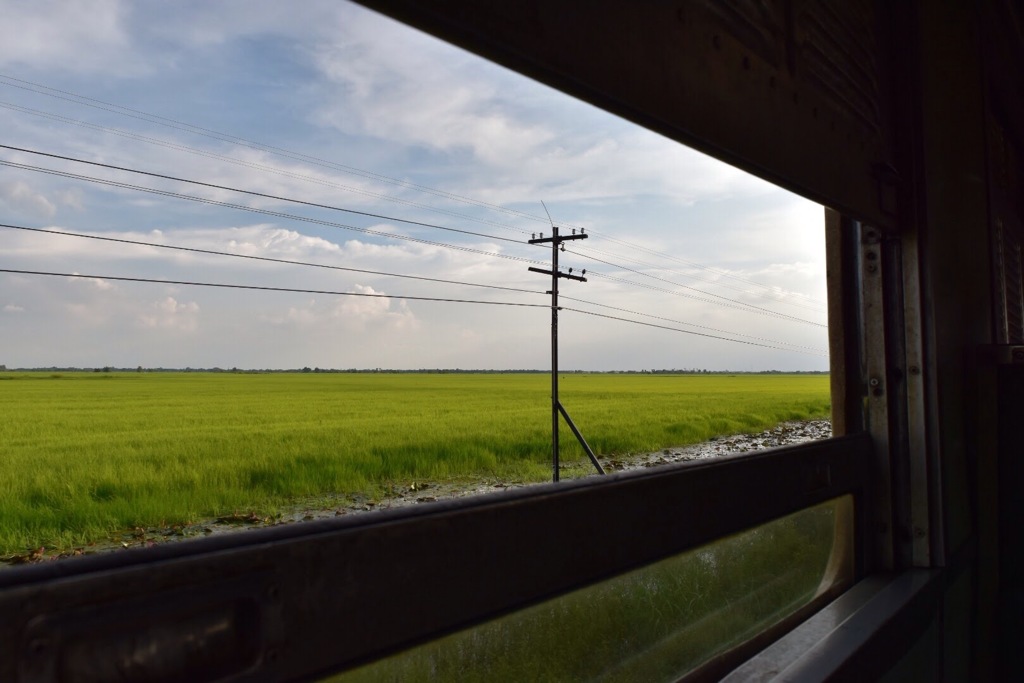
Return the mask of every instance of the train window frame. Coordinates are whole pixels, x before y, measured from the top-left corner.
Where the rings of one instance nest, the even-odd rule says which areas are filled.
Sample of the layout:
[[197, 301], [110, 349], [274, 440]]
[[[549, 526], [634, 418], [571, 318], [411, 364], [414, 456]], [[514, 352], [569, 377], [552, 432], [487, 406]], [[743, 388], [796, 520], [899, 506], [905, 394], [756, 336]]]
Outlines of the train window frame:
[[[834, 410], [842, 414], [845, 435], [763, 451], [576, 480], [362, 516], [290, 525], [63, 562], [14, 568], [0, 574], [0, 638], [19, 645], [0, 657], [0, 678], [44, 680], [68, 671], [101, 677], [113, 661], [148, 677], [217, 680], [228, 673], [269, 680], [309, 679], [350, 669], [842, 496], [853, 498], [854, 582], [878, 564], [864, 535], [875, 513], [878, 436], [865, 428], [864, 405], [856, 390], [866, 345], [848, 342], [840, 355], [832, 355]], [[839, 311], [830, 299], [830, 334], [852, 341], [844, 325], [863, 325], [869, 290], [853, 297], [840, 281], [859, 278], [864, 260], [861, 225], [834, 212], [826, 212], [827, 245], [844, 275], [829, 282], [830, 296], [840, 295]], [[795, 615], [697, 668], [687, 680], [718, 679], [794, 628], [798, 620], [835, 608], [829, 603], [850, 585], [846, 581], [823, 593]]]
[[[917, 379], [890, 390], [890, 358], [909, 368], [922, 361], [914, 236], [865, 225], [844, 213], [826, 212], [830, 266], [829, 298], [834, 420], [844, 425], [832, 439], [755, 453], [569, 482], [376, 514], [260, 530], [135, 551], [11, 569], [0, 574], [0, 641], [17, 644], [0, 654], [0, 680], [49, 680], [70, 671], [100, 679], [114, 662], [131, 662], [135, 673], [152, 678], [216, 680], [232, 675], [261, 680], [310, 679], [362, 664], [843, 495], [854, 498], [855, 585], [797, 627], [769, 633], [693, 674], [697, 678], [723, 675], [738, 666], [733, 677], [796, 665], [806, 678], [823, 678], [860, 661], [853, 655], [902, 625], [890, 618], [900, 612], [925, 625], [938, 574], [925, 568], [943, 553], [928, 501], [935, 484], [925, 452], [924, 398]], [[862, 640], [835, 634], [839, 618], [859, 618]], [[931, 530], [904, 543], [893, 531], [902, 524]]]
[[[854, 581], [863, 577], [870, 561], [864, 535], [873, 506], [872, 478], [878, 439], [863, 427], [863, 404], [855, 393], [832, 404], [843, 413], [845, 435], [787, 447], [554, 484], [379, 513], [258, 530], [133, 551], [11, 569], [0, 574], [0, 638], [19, 645], [0, 657], [0, 678], [46, 680], [68, 670], [101, 678], [114, 661], [148, 677], [217, 680], [228, 673], [272, 681], [321, 677], [364, 664], [845, 495], [854, 498]], [[825, 592], [791, 618], [707, 662], [686, 677], [695, 681], [720, 678], [827, 604], [850, 585], [846, 581]], [[860, 225], [826, 211], [827, 244], [848, 276], [859, 272], [864, 250], [856, 244]], [[865, 301], [832, 281], [828, 289], [842, 297], [838, 313], [830, 299], [830, 333], [851, 340], [843, 325], [861, 323]], [[832, 361], [834, 398], [857, 386], [863, 345], [850, 342]]]

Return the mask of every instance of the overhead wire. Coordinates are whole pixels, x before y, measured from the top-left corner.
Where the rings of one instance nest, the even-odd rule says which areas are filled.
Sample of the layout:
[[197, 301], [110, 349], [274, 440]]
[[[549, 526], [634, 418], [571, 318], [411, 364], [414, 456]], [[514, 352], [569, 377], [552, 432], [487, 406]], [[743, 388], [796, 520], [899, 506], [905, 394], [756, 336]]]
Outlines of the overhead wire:
[[[78, 232], [0, 223], [0, 227], [51, 235], [58, 237], [68, 237], [186, 252], [277, 263], [389, 276], [393, 278], [498, 290], [526, 294], [544, 294], [539, 291], [493, 285], [430, 278], [420, 275], [413, 275], [343, 266], [258, 256], [175, 245], [170, 245], [119, 238], [112, 238]], [[781, 347], [786, 346], [820, 351], [812, 347], [734, 332], [683, 321], [663, 316], [562, 295], [563, 299], [646, 317], [677, 324], [770, 343]]]
[[236, 136], [150, 113], [18, 78], [5, 74], [0, 74], [0, 83], [13, 87], [86, 106], [225, 142], [236, 144], [311, 164], [373, 179], [469, 204], [537, 221], [544, 221], [542, 217], [449, 192], [425, 186], [313, 156]]
[[663, 325], [624, 318], [601, 313], [568, 307], [559, 307], [564, 311], [569, 311], [586, 315], [629, 323], [687, 334], [759, 347], [824, 357], [828, 355], [795, 349], [788, 349], [768, 344], [725, 337], [675, 328]]
[[[770, 291], [774, 289], [770, 286], [722, 269], [681, 258], [671, 254], [660, 252], [638, 244], [623, 240], [592, 230], [590, 234], [601, 239], [625, 246], [656, 256], [685, 265], [710, 272], [722, 277], [765, 289]], [[797, 292], [787, 292], [788, 295], [802, 298], [811, 303], [823, 306], [824, 302], [805, 294]]]
[[[0, 83], [50, 97], [91, 107], [222, 141], [276, 154], [289, 158], [389, 183], [470, 204], [495, 210], [535, 221], [546, 222], [544, 217], [508, 208], [402, 180], [278, 147], [273, 146], [120, 105], [0, 73]], [[591, 234], [622, 245], [682, 263], [774, 292], [771, 286], [706, 265], [661, 254], [635, 243], [608, 236], [592, 230]], [[527, 231], [488, 221], [481, 222], [522, 232]], [[390, 201], [404, 201], [384, 195], [377, 197]], [[789, 293], [814, 301], [811, 297], [797, 293]], [[479, 219], [453, 214], [473, 221]], [[415, 204], [419, 207], [435, 210], [431, 207]]]
[[[535, 220], [543, 221], [542, 217], [532, 215], [479, 201], [427, 187], [403, 181], [353, 167], [348, 167], [312, 157], [295, 153], [279, 148], [250, 141], [196, 126], [135, 110], [77, 95], [64, 91], [59, 91], [40, 84], [36, 84], [0, 74], [0, 78], [4, 78], [16, 81], [55, 92], [62, 92], [77, 99], [71, 100], [82, 104], [81, 100], [88, 100], [113, 107], [113, 110], [102, 107], [98, 108], [127, 115], [127, 112], [133, 112], [139, 115], [134, 117], [153, 122], [153, 118], [181, 125], [178, 129], [196, 133], [203, 132], [209, 137], [235, 143], [242, 143], [253, 148], [267, 150], [286, 155], [293, 154], [292, 158], [305, 161], [317, 161], [328, 166], [373, 179], [391, 182], [403, 187], [412, 188], [435, 195], [456, 199], [480, 206], [484, 206]], [[408, 239], [412, 241], [430, 244], [443, 247], [478, 253], [489, 256], [496, 256], [534, 263], [541, 263], [535, 260], [471, 249], [453, 245], [386, 233], [340, 224], [275, 212], [223, 202], [196, 197], [123, 183], [58, 171], [54, 169], [44, 169], [40, 167], [33, 167], [26, 165], [7, 162], [0, 162], [4, 165], [56, 175], [84, 180], [112, 186], [149, 192], [165, 196], [180, 198], [233, 208], [261, 213], [310, 222], [377, 235], [388, 238]], [[462, 233], [497, 240], [501, 240], [519, 243], [518, 241], [491, 235], [462, 230], [391, 217], [355, 210], [321, 204], [261, 193], [207, 183], [161, 174], [149, 172], [79, 159], [21, 148], [4, 145], [0, 146], [6, 148], [32, 154], [36, 154], [78, 163], [83, 163], [115, 170], [142, 174], [178, 182], [184, 182], [226, 191], [232, 191], [275, 200], [292, 202], [325, 209], [343, 211], [359, 215], [400, 222]], [[678, 283], [611, 262], [598, 259], [588, 254], [575, 252], [579, 256], [599, 262], [643, 276], [663, 281], [672, 285], [692, 290], [702, 294], [733, 303], [740, 307], [739, 310], [759, 311], [763, 314], [771, 315], [775, 317], [826, 327], [809, 321], [766, 309], [709, 292]], [[766, 285], [716, 269], [701, 264], [667, 256], [630, 242], [613, 238], [591, 230], [591, 234], [623, 245], [673, 260], [695, 267], [713, 272], [721, 276], [745, 282], [749, 284], [767, 289], [777, 296], [779, 292]], [[641, 284], [591, 271], [595, 275], [599, 277], [606, 277], [627, 284], [645, 286]], [[281, 259], [277, 261], [288, 263], [294, 263], [300, 265], [308, 265], [318, 267], [332, 267], [319, 264], [305, 264], [301, 262], [294, 262]], [[648, 316], [654, 318], [662, 318], [659, 316], [655, 316], [625, 309], [616, 309], [636, 315]], [[77, 122], [72, 119], [56, 116], [56, 118], [93, 127], [98, 127], [84, 122]], [[472, 286], [489, 286], [472, 283], [465, 283], [454, 281], [445, 281], [451, 284], [460, 284]], [[226, 252], [215, 252], [208, 250], [198, 250], [220, 255], [245, 256], [230, 254]], [[144, 139], [144, 137], [122, 131], [116, 131], [137, 139]], [[184, 147], [152, 139], [153, 142], [179, 148]], [[709, 301], [690, 296], [692, 298], [719, 305], [726, 305], [719, 301]], [[706, 327], [680, 321], [670, 321], [679, 324], [701, 327]], [[203, 151], [192, 148], [184, 148], [188, 151], [203, 154]], [[146, 246], [164, 247], [169, 245], [161, 245], [154, 243], [150, 243]], [[276, 260], [266, 257], [250, 257], [260, 260]], [[46, 116], [54, 116], [44, 112], [28, 111]], [[510, 288], [514, 291], [536, 293], [529, 290], [517, 290]], [[640, 265], [656, 267], [651, 264], [640, 262]], [[263, 170], [278, 171], [271, 167], [267, 167]], [[591, 305], [604, 306], [593, 302], [585, 302]], [[12, 108], [27, 110], [14, 104]], [[99, 238], [114, 241], [122, 241], [111, 238]], [[591, 312], [578, 311], [594, 315], [602, 315]], [[639, 324], [651, 325], [638, 321], [630, 321]], [[384, 200], [398, 199], [384, 196]], [[57, 233], [55, 234], [74, 235], [74, 233]], [[438, 279], [423, 278], [430, 280], [446, 282]], [[230, 160], [244, 164], [248, 163], [238, 160]], [[313, 178], [303, 177], [307, 180], [317, 181]], [[749, 335], [740, 335], [736, 335], [760, 339]], [[510, 226], [500, 225], [505, 228], [515, 229]], [[727, 334], [736, 334], [726, 331], [721, 331]], [[601, 254], [600, 250], [590, 249]], [[695, 277], [691, 275], [683, 274], [687, 277]], [[613, 316], [601, 316], [618, 319]], [[781, 344], [787, 344], [786, 342], [775, 342]], [[678, 292], [669, 292], [676, 294], [683, 294]], [[683, 330], [675, 330], [683, 332], [690, 332]], [[186, 250], [191, 250], [191, 248], [182, 248]], [[732, 309], [737, 306], [728, 306]], [[652, 289], [660, 289], [658, 288], [646, 287]], [[793, 303], [783, 301], [780, 303]], [[359, 269], [351, 269], [359, 272]], [[374, 273], [386, 275], [386, 273]], [[800, 346], [798, 345], [788, 344], [792, 346]], [[5, 105], [1, 102], [0, 107]], [[63, 97], [59, 99], [70, 99]], [[490, 286], [496, 288], [501, 288], [496, 286]], [[704, 336], [714, 336], [712, 335], [700, 335]], [[32, 90], [38, 93], [39, 90]], [[470, 220], [480, 220], [474, 218]], [[607, 307], [615, 309], [617, 307]], [[732, 340], [742, 342], [742, 340]], [[335, 268], [342, 269], [340, 266]], [[797, 293], [792, 293], [802, 296]]]
[[530, 234], [527, 230], [503, 223], [452, 211], [413, 201], [392, 195], [388, 195], [330, 181], [305, 174], [289, 171], [270, 165], [240, 159], [210, 151], [117, 129], [5, 102], [0, 102], [0, 107], [98, 131], [170, 149], [226, 162], [243, 167], [266, 172], [334, 189], [338, 189], [373, 198], [417, 208], [452, 217], [493, 226], [524, 234]]
[[[520, 244], [520, 241], [507, 238], [415, 221], [408, 220], [336, 206], [328, 205], [222, 185], [110, 164], [93, 161], [4, 144], [0, 144], [0, 148], [75, 163], [189, 184], [301, 205], [387, 220], [435, 229]], [[646, 277], [664, 282], [765, 314], [811, 324], [817, 323], [709, 292], [602, 259], [577, 251], [566, 250], [569, 253]], [[100, 183], [101, 179], [73, 174], [71, 176]], [[67, 173], [51, 169], [44, 169], [38, 167], [30, 169], [63, 174]], [[131, 189], [144, 189], [134, 185]], [[30, 168], [29, 164], [20, 166]], [[15, 163], [0, 161], [5, 164]]]
[[[430, 228], [520, 244], [518, 240], [404, 219], [342, 207], [328, 205], [206, 182], [110, 164], [93, 161], [4, 144], [0, 144], [0, 148], [75, 163], [189, 184], [307, 206], [336, 211]], [[764, 313], [798, 321], [813, 324], [809, 321], [791, 316], [702, 290], [608, 261], [577, 251], [568, 251], [575, 255], [661, 281]]]
[[[251, 285], [119, 276], [0, 268], [0, 273], [68, 278], [103, 281], [142, 283], [276, 292], [391, 299], [431, 302], [502, 306], [529, 308], [550, 308], [551, 304], [536, 304], [517, 302], [507, 302], [375, 293], [349, 292], [301, 288], [290, 288], [259, 285]], [[568, 307], [560, 307], [561, 310], [686, 334], [770, 349], [820, 356], [824, 355], [761, 343], [725, 337], [676, 328]]]
[[[136, 169], [80, 159], [63, 155], [57, 155], [27, 148], [0, 143], [1, 149], [112, 170], [125, 172], [179, 182], [229, 191], [245, 195], [306, 206], [407, 223], [442, 230], [448, 230], [485, 238], [522, 244], [516, 241], [477, 232], [417, 221], [411, 221], [372, 213], [267, 194], [245, 189]], [[721, 300], [714, 301], [690, 295], [682, 295], [696, 300], [743, 310], [750, 309], [759, 313], [812, 325], [819, 325], [801, 318], [740, 301], [677, 283], [643, 271], [575, 251], [569, 253], [629, 271], [651, 279], [666, 283]], [[0, 164], [85, 180], [146, 191], [160, 195], [218, 204], [232, 208], [238, 208], [242, 206], [216, 202], [205, 198], [197, 198], [161, 190], [110, 180], [39, 167], [0, 160]], [[345, 228], [369, 232], [379, 236], [391, 238], [399, 237], [403, 239], [409, 236], [395, 236], [391, 233], [350, 226]], [[592, 270], [594, 275], [601, 276], [626, 284], [637, 284]], [[265, 212], [266, 210], [243, 206], [245, 210]], [[454, 245], [445, 245], [452, 248], [465, 249]], [[673, 292], [679, 296], [683, 293]], [[483, 252], [489, 254], [494, 252]]]
[[[392, 239], [400, 239], [469, 252], [539, 264], [540, 261], [412, 237], [284, 213], [147, 187], [32, 165], [0, 160], [0, 165], [65, 177], [106, 185], [209, 204], [356, 231]], [[706, 295], [721, 300], [716, 301], [675, 291], [651, 287], [591, 270], [593, 275], [632, 285], [663, 291], [704, 302], [768, 316], [825, 327], [821, 324], [749, 304], [701, 290], [595, 257], [570, 250], [569, 253]], [[145, 171], [95, 162], [23, 148], [0, 144], [1, 148], [52, 158], [179, 182], [320, 208], [348, 212], [348, 209], [288, 198]], [[417, 225], [462, 233], [469, 232], [434, 225], [408, 221]], [[390, 220], [390, 217], [358, 211], [352, 213]], [[477, 233], [468, 233], [477, 236], [494, 237]]]
[[[620, 261], [655, 269], [709, 284], [731, 290], [740, 293], [748, 294], [752, 292], [749, 287], [745, 289], [730, 284], [704, 278], [688, 273], [658, 265], [651, 262], [629, 257], [618, 253], [613, 253], [588, 246], [577, 245], [574, 253], [589, 258], [587, 251], [615, 258]], [[826, 308], [821, 305], [789, 301], [785, 298], [791, 294], [800, 294], [793, 292], [768, 290], [767, 286], [763, 286], [774, 301], [780, 304], [788, 305], [819, 313], [825, 312]]]
[[682, 292], [657, 287], [653, 287], [614, 276], [609, 275], [587, 268], [588, 273], [600, 277], [623, 283], [669, 293], [679, 296], [736, 309], [814, 326], [827, 328], [827, 325], [750, 304], [737, 300], [707, 292], [625, 266], [586, 255], [567, 249], [566, 252], [655, 280], [700, 293], [722, 301], [715, 301]]
[[443, 279], [332, 265], [261, 256], [233, 253], [199, 248], [165, 244], [90, 234], [62, 231], [0, 223], [0, 228], [11, 229], [51, 235], [72, 237], [158, 248], [163, 249], [268, 262], [384, 276], [397, 278], [474, 287], [533, 294], [544, 294], [538, 291], [495, 285]]
[[291, 288], [256, 285], [247, 285], [149, 278], [40, 271], [0, 268], [1, 273], [101, 280], [188, 286], [294, 293], [375, 298], [398, 299], [416, 301], [474, 304], [538, 308], [550, 308], [550, 304], [538, 304], [434, 297], [374, 293], [348, 292], [300, 288]]
[[[538, 291], [487, 284], [458, 281], [331, 265], [306, 262], [188, 247], [97, 235], [54, 230], [0, 223], [0, 228], [10, 229], [49, 235], [80, 238], [195, 253], [301, 266], [312, 267], [440, 283], [476, 287], [531, 294], [544, 294]], [[796, 344], [750, 335], [669, 318], [563, 295], [561, 298], [589, 305], [712, 331], [766, 342], [781, 347], [792, 347], [815, 351], [822, 350]]]
[[591, 301], [565, 295], [560, 292], [558, 297], [575, 302], [630, 314], [698, 328], [707, 330], [765, 342], [781, 346], [786, 346], [821, 352], [826, 349], [813, 347], [730, 331], [699, 324], [674, 319], [663, 316], [641, 312], [634, 310]]
[[285, 197], [227, 186], [121, 166], [92, 161], [30, 149], [0, 144], [0, 148], [76, 163], [152, 177], [221, 190], [312, 207], [336, 211], [429, 228], [519, 244], [524, 244], [521, 240], [514, 239], [399, 218], [358, 210]]
[[544, 265], [544, 262], [528, 258], [446, 243], [349, 225], [331, 221], [242, 205], [142, 186], [42, 167], [14, 162], [0, 160], [0, 166], [6, 166], [55, 176], [87, 181], [92, 183], [169, 197], [281, 218], [363, 233], [390, 239], [400, 240], [423, 244], [487, 256], [540, 265]]

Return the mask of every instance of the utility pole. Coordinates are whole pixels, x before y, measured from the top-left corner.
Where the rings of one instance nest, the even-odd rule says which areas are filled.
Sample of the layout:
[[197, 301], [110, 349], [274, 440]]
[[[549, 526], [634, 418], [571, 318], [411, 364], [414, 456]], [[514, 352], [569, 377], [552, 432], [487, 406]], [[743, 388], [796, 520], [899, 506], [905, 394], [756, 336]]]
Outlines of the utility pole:
[[558, 227], [552, 226], [553, 236], [547, 239], [542, 234], [529, 240], [530, 244], [552, 243], [552, 270], [529, 267], [530, 271], [551, 275], [552, 283], [550, 293], [552, 297], [551, 312], [551, 357], [552, 437], [552, 482], [559, 482], [559, 413], [563, 417], [597, 470], [601, 475], [605, 473], [592, 450], [559, 400], [558, 377], [558, 280], [564, 278], [585, 282], [586, 278], [581, 275], [573, 275], [571, 267], [568, 273], [559, 272], [558, 254], [560, 250], [565, 250], [562, 242], [589, 238], [582, 229], [578, 235], [574, 228], [571, 235], [560, 235]]

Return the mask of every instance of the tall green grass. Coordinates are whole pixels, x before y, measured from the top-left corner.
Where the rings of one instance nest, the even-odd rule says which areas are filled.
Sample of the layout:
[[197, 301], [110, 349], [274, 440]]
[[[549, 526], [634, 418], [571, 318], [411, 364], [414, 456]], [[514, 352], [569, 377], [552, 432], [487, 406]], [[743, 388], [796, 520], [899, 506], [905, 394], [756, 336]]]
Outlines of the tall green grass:
[[[378, 494], [391, 485], [417, 481], [486, 478], [521, 481], [544, 480], [550, 477], [550, 383], [545, 375], [476, 374], [6, 373], [0, 374], [0, 554], [42, 546], [62, 548], [98, 540], [118, 530], [201, 520], [236, 511], [271, 512], [296, 500], [330, 494]], [[715, 435], [763, 429], [783, 421], [827, 416], [829, 382], [826, 376], [567, 375], [561, 381], [561, 399], [595, 451], [604, 455], [646, 451], [701, 441]], [[563, 458], [569, 463], [583, 455], [568, 430], [562, 434]]]

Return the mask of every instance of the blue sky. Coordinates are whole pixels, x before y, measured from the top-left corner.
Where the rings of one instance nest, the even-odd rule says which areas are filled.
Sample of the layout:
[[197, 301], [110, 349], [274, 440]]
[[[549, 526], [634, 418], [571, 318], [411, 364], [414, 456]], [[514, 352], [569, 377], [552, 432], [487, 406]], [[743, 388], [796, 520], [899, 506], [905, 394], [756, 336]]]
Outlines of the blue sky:
[[[541, 200], [560, 226], [585, 228], [593, 237], [568, 244], [561, 264], [588, 271], [588, 282], [561, 281], [566, 307], [672, 328], [651, 327], [565, 310], [560, 331], [562, 368], [591, 370], [669, 368], [827, 370], [823, 221], [821, 207], [358, 6], [346, 3], [45, 1], [1, 4], [5, 18], [0, 30], [0, 144], [369, 213], [365, 216], [0, 149], [0, 161], [86, 176], [255, 209], [249, 211], [0, 165], [0, 224], [454, 281], [459, 284], [234, 258], [0, 227], [0, 269], [107, 276], [88, 279], [0, 273], [0, 362], [10, 367], [58, 366], [424, 368], [547, 368], [549, 364], [549, 282], [526, 267], [550, 260], [550, 250], [526, 244], [531, 232], [551, 233]], [[386, 295], [380, 298], [219, 289], [169, 284], [170, 280]], [[414, 297], [535, 304], [530, 307], [422, 301]], [[113, 276], [158, 279], [161, 283], [125, 282]]]

